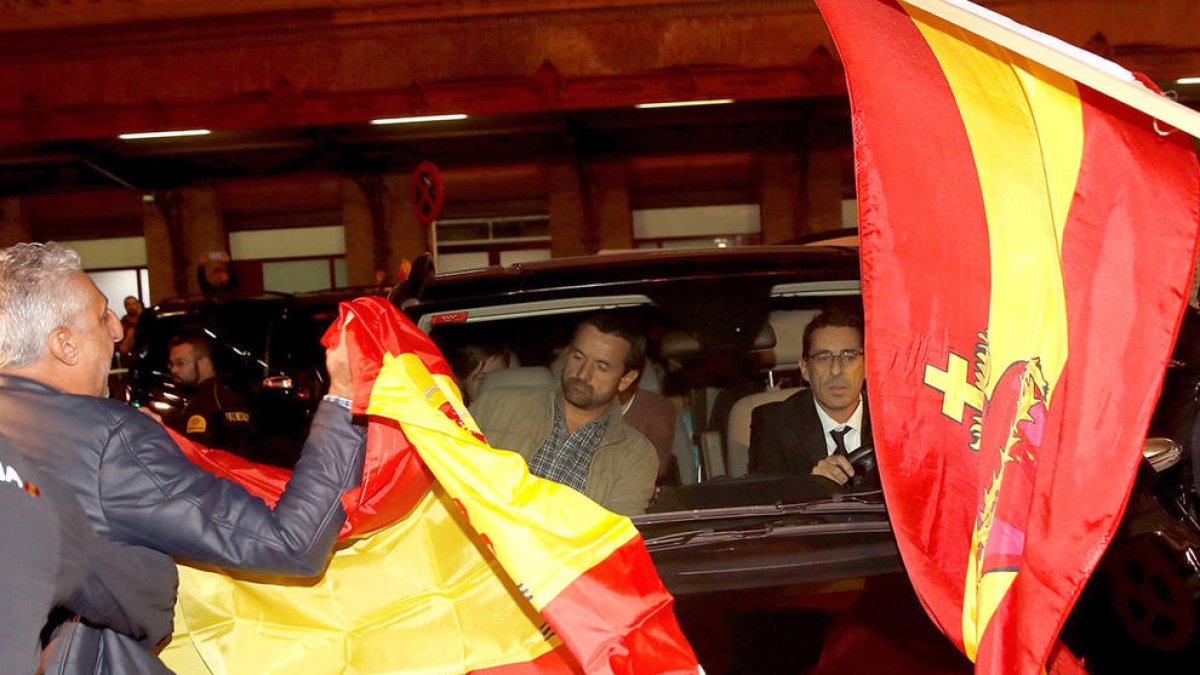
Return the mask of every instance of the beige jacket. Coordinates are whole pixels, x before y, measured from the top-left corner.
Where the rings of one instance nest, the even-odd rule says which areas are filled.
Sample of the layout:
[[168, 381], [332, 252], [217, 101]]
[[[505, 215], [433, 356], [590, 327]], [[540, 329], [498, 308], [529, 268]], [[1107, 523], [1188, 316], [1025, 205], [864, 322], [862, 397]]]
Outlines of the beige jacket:
[[[609, 510], [625, 515], [634, 515], [643, 513], [654, 493], [659, 460], [654, 447], [643, 435], [624, 423], [619, 406], [615, 400], [606, 412], [608, 422], [605, 434], [593, 456], [588, 476], [586, 495]], [[470, 411], [490, 444], [495, 448], [517, 451], [528, 461], [539, 449], [552, 430], [554, 407], [557, 403], [558, 389], [515, 387], [487, 391], [470, 406]]]

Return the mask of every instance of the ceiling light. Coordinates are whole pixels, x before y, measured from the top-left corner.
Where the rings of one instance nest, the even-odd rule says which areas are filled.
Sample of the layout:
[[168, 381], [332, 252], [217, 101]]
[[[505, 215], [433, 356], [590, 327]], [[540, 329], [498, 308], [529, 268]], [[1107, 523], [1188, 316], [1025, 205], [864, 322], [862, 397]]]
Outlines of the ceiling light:
[[414, 123], [459, 120], [468, 118], [466, 114], [444, 114], [442, 115], [414, 116], [410, 117], [386, 118], [382, 118], [371, 120], [370, 124], [375, 125], [407, 124]]
[[1176, 84], [1183, 85], [1200, 84], [1200, 77], [1192, 76], [1194, 77], [1186, 77], [1180, 78], [1176, 80]]
[[212, 132], [207, 129], [190, 129], [186, 130], [179, 130], [148, 132], [129, 133], [121, 134], [117, 137], [123, 140], [135, 140], [165, 138], [208, 135]]
[[711, 99], [707, 100], [675, 101], [664, 102], [644, 103], [633, 106], [638, 109], [645, 109], [698, 106], [719, 105], [733, 103], [735, 99]]

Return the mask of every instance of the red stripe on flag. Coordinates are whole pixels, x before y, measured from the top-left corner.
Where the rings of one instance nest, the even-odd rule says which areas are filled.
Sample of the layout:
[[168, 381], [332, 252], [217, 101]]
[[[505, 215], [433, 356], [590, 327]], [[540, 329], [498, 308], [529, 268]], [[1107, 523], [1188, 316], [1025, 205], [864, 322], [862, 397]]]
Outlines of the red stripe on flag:
[[1004, 651], [1020, 651], [1020, 661], [1033, 665], [1046, 663], [1052, 653], [1043, 636], [1056, 634], [1116, 531], [1141, 459], [1141, 449], [1185, 304], [1196, 247], [1197, 220], [1200, 216], [1200, 177], [1190, 138], [1181, 133], [1160, 137], [1148, 116], [1080, 85], [1085, 141], [1079, 178], [1064, 234], [1062, 261], [1068, 312], [1069, 357], [1047, 421], [1046, 449], [1057, 446], [1054, 460], [1059, 470], [1038, 472], [1027, 532], [1025, 567], [1054, 573], [1020, 574], [994, 620], [980, 647], [979, 662], [1016, 663]]
[[[955, 353], [971, 361], [977, 339], [974, 327], [986, 327], [989, 313], [990, 263], [987, 223], [976, 169], [960, 111], [934, 54], [908, 15], [895, 2], [820, 2], [820, 6], [846, 67], [855, 135], [868, 375], [875, 419], [913, 420], [942, 407], [943, 393], [922, 384], [926, 362], [948, 372], [947, 354]], [[962, 649], [962, 601], [972, 519], [967, 511], [938, 511], [949, 494], [960, 494], [973, 504], [975, 476], [964, 463], [952, 460], [971, 442], [967, 426], [946, 419], [942, 429], [908, 425], [876, 425], [874, 432], [889, 510], [906, 566], [935, 622]], [[909, 339], [913, 334], [930, 336], [915, 353]]]
[[[339, 536], [343, 540], [356, 533], [369, 533], [390, 525], [408, 514], [432, 485], [432, 477], [396, 422], [385, 418], [372, 417], [367, 432], [369, 451], [366, 457], [363, 480], [359, 487], [344, 494], [342, 498], [343, 507], [348, 515]], [[185, 456], [195, 464], [219, 477], [231, 480], [243, 486], [248, 492], [274, 507], [291, 476], [291, 470], [252, 462], [226, 451], [201, 446], [168, 428], [169, 432]]]
[[696, 658], [682, 632], [673, 611], [673, 599], [661, 583], [641, 537], [636, 536], [577, 578], [543, 608], [541, 614], [559, 632], [569, 632], [571, 652], [588, 673], [659, 674], [696, 672]]

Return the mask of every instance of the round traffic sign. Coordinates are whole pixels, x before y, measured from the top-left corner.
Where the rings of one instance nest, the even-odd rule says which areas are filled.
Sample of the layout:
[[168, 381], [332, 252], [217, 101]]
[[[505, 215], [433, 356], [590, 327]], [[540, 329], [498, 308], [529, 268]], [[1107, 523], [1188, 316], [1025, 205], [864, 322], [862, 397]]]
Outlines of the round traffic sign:
[[418, 221], [423, 225], [427, 226], [434, 222], [440, 214], [444, 201], [444, 196], [442, 180], [440, 172], [434, 164], [428, 161], [421, 161], [414, 170], [412, 178], [412, 195], [414, 212]]

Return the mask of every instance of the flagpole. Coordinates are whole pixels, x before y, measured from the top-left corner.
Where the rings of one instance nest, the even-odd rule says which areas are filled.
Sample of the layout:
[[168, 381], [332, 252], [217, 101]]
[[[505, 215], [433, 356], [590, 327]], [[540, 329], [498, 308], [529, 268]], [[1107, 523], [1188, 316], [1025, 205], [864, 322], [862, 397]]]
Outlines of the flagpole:
[[1200, 113], [1149, 89], [1137, 81], [1129, 71], [1098, 56], [1021, 25], [999, 14], [962, 0], [901, 0], [903, 4], [922, 10], [993, 42], [1132, 107], [1194, 137], [1200, 138]]

